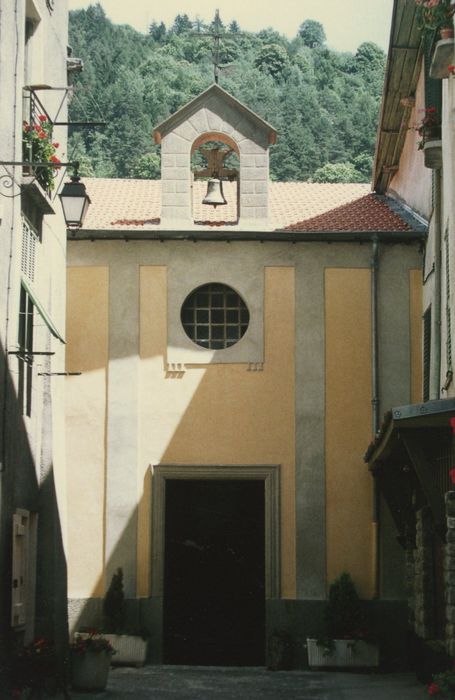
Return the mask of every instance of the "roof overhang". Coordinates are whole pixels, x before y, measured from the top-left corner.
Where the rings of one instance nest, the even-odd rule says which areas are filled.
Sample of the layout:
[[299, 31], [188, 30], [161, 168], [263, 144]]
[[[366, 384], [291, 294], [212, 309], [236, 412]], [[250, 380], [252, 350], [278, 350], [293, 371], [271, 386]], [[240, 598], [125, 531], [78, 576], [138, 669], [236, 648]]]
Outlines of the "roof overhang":
[[410, 482], [412, 478], [417, 485], [422, 503], [430, 507], [436, 528], [441, 532], [445, 529], [444, 494], [449, 487], [445, 483], [448, 479], [447, 468], [444, 473], [435, 471], [434, 465], [440, 458], [439, 451], [448, 450], [452, 440], [452, 428], [450, 419], [455, 417], [455, 399], [443, 399], [396, 407], [389, 411], [374, 441], [369, 447], [364, 457], [370, 470], [378, 480], [379, 486], [388, 504], [400, 534], [406, 538], [414, 520], [414, 512], [417, 506], [410, 494], [411, 489]]
[[390, 451], [394, 436], [400, 431], [408, 429], [443, 428], [450, 428], [449, 419], [455, 416], [455, 399], [440, 399], [421, 403], [409, 404], [393, 408], [386, 414], [384, 421], [373, 443], [371, 443], [364, 457], [365, 461], [369, 463], [369, 468], [373, 471], [383, 463]]
[[68, 229], [67, 234], [68, 241], [94, 240], [121, 240], [128, 241], [132, 240], [181, 241], [205, 241], [220, 242], [249, 241], [289, 243], [368, 243], [374, 241], [395, 245], [400, 244], [420, 244], [426, 240], [426, 231], [368, 231], [348, 232], [344, 231], [290, 232], [285, 230], [265, 231], [233, 230], [229, 227], [215, 227], [197, 228], [186, 230], [169, 230], [157, 228], [153, 229], [141, 227], [134, 229]]
[[390, 38], [376, 146], [376, 151], [373, 169], [373, 189], [379, 193], [385, 193], [394, 174], [397, 170], [404, 142], [417, 84], [420, 75], [422, 54], [421, 43], [421, 34], [417, 27], [416, 15], [417, 9], [415, 0], [394, 0]]

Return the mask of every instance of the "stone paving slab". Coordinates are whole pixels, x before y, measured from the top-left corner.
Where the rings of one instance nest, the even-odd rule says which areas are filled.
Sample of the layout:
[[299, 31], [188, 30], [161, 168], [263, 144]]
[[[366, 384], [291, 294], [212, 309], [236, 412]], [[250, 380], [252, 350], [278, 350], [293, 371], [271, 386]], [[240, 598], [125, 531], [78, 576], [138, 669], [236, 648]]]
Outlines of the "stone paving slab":
[[103, 693], [92, 693], [70, 692], [73, 700], [155, 700], [424, 700], [426, 695], [424, 687], [416, 681], [414, 674], [360, 674], [348, 672], [286, 671], [270, 672], [263, 668], [233, 668], [166, 666], [148, 666], [140, 669], [126, 668], [113, 668], [110, 672], [108, 687]]

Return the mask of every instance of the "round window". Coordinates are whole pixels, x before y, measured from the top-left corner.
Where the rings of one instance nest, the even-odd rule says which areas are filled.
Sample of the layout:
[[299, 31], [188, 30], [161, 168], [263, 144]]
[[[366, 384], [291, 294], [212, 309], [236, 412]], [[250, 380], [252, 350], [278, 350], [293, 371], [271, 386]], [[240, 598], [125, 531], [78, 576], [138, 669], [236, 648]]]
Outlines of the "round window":
[[227, 285], [216, 283], [210, 283], [196, 288], [184, 301], [181, 311], [181, 321], [187, 336], [199, 346], [211, 349], [222, 349], [232, 346], [242, 338], [248, 328], [249, 320], [249, 312], [244, 302], [237, 292]]

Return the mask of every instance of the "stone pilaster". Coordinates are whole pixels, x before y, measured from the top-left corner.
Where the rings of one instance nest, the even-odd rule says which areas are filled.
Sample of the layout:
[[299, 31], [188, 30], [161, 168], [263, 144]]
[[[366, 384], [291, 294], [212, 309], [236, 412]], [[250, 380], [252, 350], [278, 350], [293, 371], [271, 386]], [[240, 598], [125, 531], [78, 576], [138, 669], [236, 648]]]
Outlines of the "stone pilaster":
[[415, 630], [415, 557], [416, 551], [412, 546], [407, 546], [405, 553], [405, 566], [406, 586], [408, 613], [408, 626], [410, 630]]
[[428, 639], [432, 637], [433, 597], [434, 590], [433, 579], [432, 523], [431, 518], [431, 511], [427, 506], [416, 513], [416, 548], [414, 554], [414, 568], [415, 572], [414, 587], [414, 599], [415, 631], [417, 635], [423, 639]]

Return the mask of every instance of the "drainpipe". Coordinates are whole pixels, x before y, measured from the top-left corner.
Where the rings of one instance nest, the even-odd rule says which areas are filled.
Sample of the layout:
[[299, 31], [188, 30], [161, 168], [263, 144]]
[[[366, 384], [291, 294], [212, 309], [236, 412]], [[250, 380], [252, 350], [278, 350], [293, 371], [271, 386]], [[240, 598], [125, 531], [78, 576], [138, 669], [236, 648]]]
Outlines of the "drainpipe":
[[[379, 242], [377, 237], [374, 237], [372, 243], [371, 274], [371, 325], [372, 353], [371, 357], [372, 423], [372, 435], [374, 439], [379, 429], [379, 410], [380, 406], [379, 391], [379, 361], [378, 338], [378, 282], [379, 260]], [[379, 598], [379, 522], [380, 518], [379, 497], [379, 491], [377, 481], [377, 477], [374, 477], [373, 484], [372, 540], [372, 576], [374, 597]]]
[[434, 340], [431, 350], [434, 359], [431, 364], [432, 368], [430, 388], [430, 399], [440, 399], [440, 385], [441, 381], [440, 377], [441, 367], [441, 237], [441, 179], [440, 170], [434, 170], [434, 196], [433, 219], [434, 245], [434, 267], [433, 322], [432, 335]]

